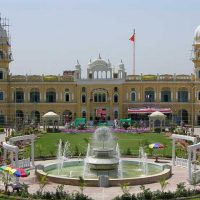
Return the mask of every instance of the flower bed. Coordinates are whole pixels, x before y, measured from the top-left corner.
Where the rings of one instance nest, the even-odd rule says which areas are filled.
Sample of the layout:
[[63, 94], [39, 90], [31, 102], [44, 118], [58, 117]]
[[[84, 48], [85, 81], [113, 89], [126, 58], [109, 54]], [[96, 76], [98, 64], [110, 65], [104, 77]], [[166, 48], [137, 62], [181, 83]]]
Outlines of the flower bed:
[[[122, 128], [117, 128], [115, 129], [111, 128], [111, 132], [116, 133], [146, 133], [150, 132], [150, 129], [148, 128], [138, 128], [128, 129], [126, 130]], [[91, 128], [91, 129], [80, 130], [76, 129], [61, 129], [61, 132], [66, 133], [75, 133], [73, 134], [80, 133], [94, 133], [96, 129], [95, 128]]]

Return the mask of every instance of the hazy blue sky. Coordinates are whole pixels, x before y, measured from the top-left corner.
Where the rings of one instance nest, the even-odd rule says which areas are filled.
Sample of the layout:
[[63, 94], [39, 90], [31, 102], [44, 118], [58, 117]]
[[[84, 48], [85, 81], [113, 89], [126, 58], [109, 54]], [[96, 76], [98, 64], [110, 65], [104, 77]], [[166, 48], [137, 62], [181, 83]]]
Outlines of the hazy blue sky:
[[103, 59], [109, 59], [113, 65], [117, 65], [122, 58], [128, 74], [132, 73], [132, 45], [129, 39], [135, 27], [136, 31], [136, 74], [161, 73], [181, 73], [189, 74], [193, 72], [193, 65], [190, 58], [193, 40], [194, 30], [200, 23], [200, 0], [88, 0], [0, 0], [0, 11], [3, 17], [9, 18], [11, 26], [10, 28], [13, 54], [14, 60], [11, 65], [11, 72], [14, 74], [62, 74], [63, 70], [72, 70], [78, 58], [84, 72], [86, 70], [89, 60], [97, 58], [100, 52]]

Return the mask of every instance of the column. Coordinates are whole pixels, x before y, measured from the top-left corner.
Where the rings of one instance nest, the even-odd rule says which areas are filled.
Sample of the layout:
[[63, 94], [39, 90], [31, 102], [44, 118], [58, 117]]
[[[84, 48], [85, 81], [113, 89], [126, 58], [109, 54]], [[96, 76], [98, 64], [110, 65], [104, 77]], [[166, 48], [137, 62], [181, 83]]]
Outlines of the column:
[[[193, 151], [193, 160], [196, 161], [196, 150], [195, 148]], [[196, 162], [195, 162], [194, 166], [194, 170], [196, 170]]]
[[191, 152], [189, 148], [188, 153], [188, 179], [190, 183], [192, 180], [192, 169], [191, 166], [192, 168], [191, 163]]
[[[18, 168], [19, 167], [18, 158], [18, 151], [19, 150], [15, 151], [15, 167]], [[16, 177], [16, 184], [20, 183], [19, 182], [19, 177]]]
[[32, 167], [36, 166], [34, 164], [34, 138], [32, 138], [31, 141], [31, 159]]
[[175, 166], [175, 139], [173, 139], [172, 144], [172, 165]]

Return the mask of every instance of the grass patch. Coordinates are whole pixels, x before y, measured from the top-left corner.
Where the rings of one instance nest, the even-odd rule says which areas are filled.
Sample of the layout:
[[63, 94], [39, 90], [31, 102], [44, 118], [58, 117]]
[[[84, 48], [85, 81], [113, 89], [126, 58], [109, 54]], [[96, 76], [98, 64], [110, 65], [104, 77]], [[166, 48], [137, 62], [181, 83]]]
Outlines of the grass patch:
[[[145, 150], [148, 154], [158, 155], [162, 156], [162, 155], [166, 156], [171, 157], [171, 139], [167, 137], [160, 133], [146, 133], [140, 134], [120, 133], [115, 133], [113, 134], [116, 138], [119, 144], [121, 153], [123, 155], [138, 155], [140, 146], [144, 146]], [[48, 133], [43, 135], [42, 135], [38, 138], [37, 139], [35, 143], [35, 156], [38, 157], [43, 157], [56, 156], [58, 143], [60, 139], [64, 142], [67, 141], [70, 143], [70, 149], [73, 155], [77, 151], [77, 147], [80, 154], [81, 152], [81, 155], [85, 155], [87, 147], [87, 141], [91, 141], [90, 140], [93, 135], [94, 134], [88, 133], [75, 134], [57, 133]], [[153, 152], [149, 151], [148, 144], [152, 143], [156, 143], [158, 142], [163, 144], [167, 147], [163, 149], [153, 150]], [[30, 150], [30, 148], [25, 152], [28, 154]]]

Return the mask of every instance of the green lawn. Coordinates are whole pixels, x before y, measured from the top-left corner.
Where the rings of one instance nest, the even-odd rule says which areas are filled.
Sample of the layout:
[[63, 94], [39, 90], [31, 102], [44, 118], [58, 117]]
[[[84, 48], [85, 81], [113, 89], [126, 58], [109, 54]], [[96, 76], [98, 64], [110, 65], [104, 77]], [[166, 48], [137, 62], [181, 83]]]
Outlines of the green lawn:
[[[48, 133], [43, 135], [42, 135], [38, 138], [37, 139], [35, 143], [36, 150], [35, 151], [36, 157], [40, 157], [40, 156], [44, 157], [49, 156], [56, 156], [57, 149], [58, 143], [60, 139], [65, 142], [65, 141], [69, 141], [72, 154], [76, 153], [75, 152], [75, 146], [78, 151], [81, 152], [81, 155], [85, 154], [87, 146], [87, 141], [90, 140], [93, 135], [92, 133], [69, 134], [63, 133]], [[154, 155], [156, 154], [168, 156], [171, 156], [171, 139], [159, 133], [150, 133], [134, 134], [126, 133], [128, 134], [122, 133], [115, 133], [114, 135], [118, 141], [120, 148], [121, 153], [122, 155], [129, 154], [134, 155], [138, 155], [139, 151], [139, 148], [141, 145], [145, 147], [145, 151], [149, 154], [151, 153], [148, 148], [148, 144], [153, 143], [159, 142], [165, 145], [166, 147], [167, 148], [157, 150], [153, 150]], [[25, 153], [29, 153], [30, 149], [28, 149]]]

